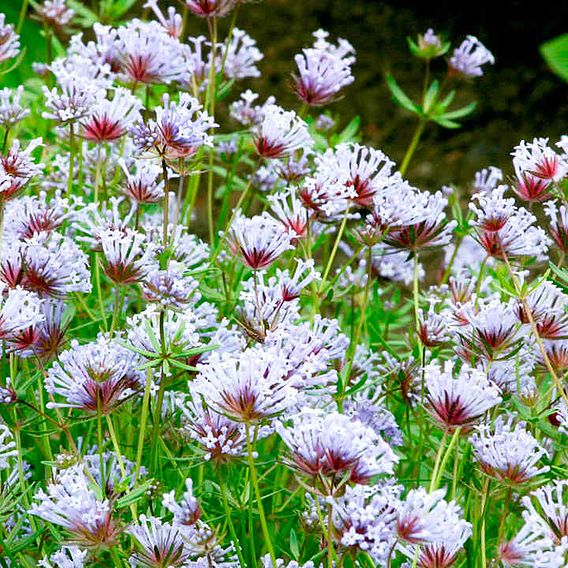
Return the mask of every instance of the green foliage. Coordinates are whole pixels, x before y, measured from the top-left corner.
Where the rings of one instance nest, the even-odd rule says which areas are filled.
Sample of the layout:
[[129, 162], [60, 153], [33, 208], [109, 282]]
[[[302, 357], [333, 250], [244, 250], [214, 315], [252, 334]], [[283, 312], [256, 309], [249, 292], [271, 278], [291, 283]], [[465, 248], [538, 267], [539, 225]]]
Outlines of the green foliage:
[[551, 69], [560, 77], [565, 81], [568, 82], [568, 32], [544, 43], [540, 46], [540, 50], [543, 57]]

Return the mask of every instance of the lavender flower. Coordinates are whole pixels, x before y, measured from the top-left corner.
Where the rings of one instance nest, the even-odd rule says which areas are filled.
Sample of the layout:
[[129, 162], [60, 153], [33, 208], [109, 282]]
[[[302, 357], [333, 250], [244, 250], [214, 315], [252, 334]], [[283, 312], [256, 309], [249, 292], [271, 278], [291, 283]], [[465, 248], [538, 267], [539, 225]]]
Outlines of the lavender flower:
[[206, 364], [200, 366], [200, 372], [192, 387], [193, 392], [204, 397], [206, 404], [216, 411], [226, 415], [233, 420], [249, 423], [258, 422], [275, 416], [290, 407], [295, 401], [297, 394], [293, 379], [285, 380], [288, 373], [288, 364], [275, 350], [258, 348], [253, 348], [236, 355], [212, 353]]
[[303, 102], [312, 106], [321, 106], [329, 103], [336, 97], [340, 90], [354, 81], [351, 71], [351, 67], [355, 61], [355, 50], [348, 41], [340, 38], [338, 46], [329, 43], [326, 38], [329, 34], [321, 29], [314, 33], [316, 40], [313, 48], [304, 49], [303, 53], [295, 56], [295, 60], [298, 67], [298, 75], [294, 77], [296, 93]]
[[442, 369], [437, 363], [430, 363], [424, 370], [424, 376], [427, 392], [426, 397], [428, 404], [428, 410], [435, 420], [448, 429], [468, 426], [483, 416], [487, 411], [501, 402], [500, 390], [488, 380], [485, 373], [464, 364], [454, 379], [453, 373], [454, 363], [447, 361]]
[[4, 13], [0, 13], [0, 63], [13, 58], [19, 53], [20, 49], [19, 35], [15, 33], [13, 25], [5, 23], [6, 16]]
[[536, 476], [549, 471], [549, 466], [539, 466], [538, 463], [542, 457], [548, 455], [547, 451], [543, 448], [526, 428], [523, 422], [515, 424], [512, 415], [506, 418], [499, 416], [493, 424], [483, 424], [477, 427], [477, 431], [470, 438], [476, 460], [487, 474], [500, 480], [515, 485], [526, 483]]
[[63, 407], [76, 408], [89, 412], [107, 414], [111, 412], [142, 389], [145, 381], [143, 373], [136, 368], [139, 363], [137, 356], [107, 337], [102, 336], [95, 342], [79, 346], [78, 341], [72, 341], [69, 349], [61, 354], [59, 360], [55, 362], [47, 374], [45, 381], [46, 391], [63, 397], [64, 402], [48, 403], [53, 407]]
[[112, 99], [104, 98], [97, 100], [88, 117], [82, 119], [80, 135], [87, 140], [98, 143], [115, 141], [123, 136], [134, 122], [139, 119], [139, 112], [142, 106], [137, 97], [133, 96], [130, 92], [122, 88], [118, 88], [114, 91]]
[[63, 546], [60, 550], [52, 554], [49, 559], [45, 558], [37, 564], [44, 568], [84, 568], [88, 552], [87, 550], [81, 550], [77, 545]]
[[238, 0], [185, 0], [185, 2], [191, 12], [195, 15], [203, 18], [222, 17], [227, 15], [237, 4]]
[[112, 515], [113, 511], [109, 500], [99, 498], [80, 465], [61, 471], [48, 486], [46, 491], [39, 489], [33, 498], [38, 502], [33, 504], [29, 512], [53, 524], [63, 527], [77, 542], [86, 547], [107, 547], [115, 544], [119, 529]]
[[104, 272], [113, 282], [123, 285], [141, 281], [149, 273], [158, 267], [154, 256], [153, 246], [146, 244], [144, 235], [138, 232], [127, 229], [123, 231], [109, 229], [101, 233], [100, 238], [101, 246], [105, 261]]
[[255, 137], [255, 143], [258, 154], [262, 157], [269, 159], [281, 158], [285, 156], [290, 156], [295, 151], [299, 149], [305, 150], [312, 147], [313, 141], [308, 132], [305, 122], [292, 111], [287, 111], [276, 105], [270, 105], [265, 109], [263, 119], [259, 127]]
[[459, 47], [455, 49], [449, 62], [451, 72], [467, 77], [478, 77], [483, 75], [482, 66], [488, 63], [493, 65], [495, 61], [490, 51], [474, 36], [468, 35]]
[[144, 122], [138, 122], [130, 129], [136, 146], [139, 151], [149, 152], [167, 160], [191, 157], [202, 145], [212, 146], [212, 139], [207, 131], [217, 126], [212, 118], [202, 108], [198, 101], [186, 93], [180, 93], [179, 103], [171, 102], [168, 94], [163, 95], [163, 105], [155, 108], [156, 118]]
[[292, 426], [288, 428], [281, 424], [277, 425], [277, 430], [290, 452], [289, 463], [295, 469], [314, 478], [318, 476], [329, 477], [331, 485], [323, 490], [333, 491], [333, 480], [343, 476], [348, 476], [349, 480], [355, 483], [365, 483], [375, 476], [386, 473], [391, 473], [398, 459], [389, 446], [371, 429], [358, 421], [336, 412], [326, 412], [305, 408], [294, 417]]
[[248, 218], [238, 214], [231, 225], [229, 232], [229, 243], [232, 250], [241, 256], [244, 262], [251, 268], [255, 270], [265, 268], [271, 264], [286, 251], [294, 248], [291, 244], [292, 234], [287, 231], [285, 227], [266, 214]]
[[22, 85], [21, 85], [14, 90], [8, 88], [0, 89], [0, 125], [6, 129], [11, 128], [14, 126], [24, 118], [30, 114], [30, 110], [21, 106], [21, 97], [24, 89]]

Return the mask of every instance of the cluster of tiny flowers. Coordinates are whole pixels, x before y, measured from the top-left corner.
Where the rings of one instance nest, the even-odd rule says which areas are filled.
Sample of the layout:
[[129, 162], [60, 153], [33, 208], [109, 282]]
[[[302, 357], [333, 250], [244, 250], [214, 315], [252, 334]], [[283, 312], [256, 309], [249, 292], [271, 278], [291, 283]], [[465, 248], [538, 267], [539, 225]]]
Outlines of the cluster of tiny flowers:
[[[389, 148], [377, 149], [364, 141], [365, 130], [326, 109], [354, 89], [356, 53], [351, 42], [322, 30], [289, 63], [291, 97], [258, 96], [242, 80], [261, 78], [267, 65], [255, 39], [235, 23], [252, 7], [247, 0], [183, 0], [178, 7], [161, 2], [101, 2], [97, 10], [67, 0], [43, 0], [21, 8], [43, 26], [49, 61], [32, 65], [37, 77], [0, 90], [0, 339], [0, 562], [1, 566], [175, 568], [324, 568], [358, 566], [445, 568], [468, 566], [559, 568], [568, 566], [568, 484], [565, 480], [568, 425], [568, 298], [564, 262], [568, 249], [568, 137], [523, 139], [512, 151], [510, 167], [483, 166], [467, 184], [430, 190], [417, 185], [407, 157], [397, 165]], [[409, 42], [412, 54], [427, 62], [448, 53], [448, 80], [423, 90], [436, 104], [421, 110], [419, 130], [434, 116], [443, 127], [454, 122], [436, 114], [454, 95], [444, 89], [482, 75], [495, 58], [479, 40], [470, 35], [452, 51], [444, 36], [430, 29]], [[0, 75], [26, 57], [15, 25], [0, 13]]]

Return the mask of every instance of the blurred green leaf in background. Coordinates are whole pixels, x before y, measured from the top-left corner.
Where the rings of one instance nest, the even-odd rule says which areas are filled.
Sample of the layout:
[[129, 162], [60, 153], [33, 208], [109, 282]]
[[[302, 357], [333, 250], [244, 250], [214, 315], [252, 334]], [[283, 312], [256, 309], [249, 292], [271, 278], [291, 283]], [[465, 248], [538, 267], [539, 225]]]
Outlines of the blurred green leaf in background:
[[568, 32], [544, 43], [540, 46], [540, 50], [543, 57], [552, 70], [565, 81], [568, 82]]

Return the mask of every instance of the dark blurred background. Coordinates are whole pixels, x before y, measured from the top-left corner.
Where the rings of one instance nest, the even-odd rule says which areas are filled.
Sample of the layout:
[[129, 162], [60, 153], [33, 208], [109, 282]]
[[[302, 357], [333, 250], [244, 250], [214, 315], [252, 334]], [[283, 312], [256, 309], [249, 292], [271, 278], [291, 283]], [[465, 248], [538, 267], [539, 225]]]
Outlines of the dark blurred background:
[[[477, 99], [479, 108], [465, 120], [462, 129], [452, 131], [429, 126], [407, 175], [414, 181], [434, 190], [444, 183], [469, 181], [476, 170], [489, 165], [499, 165], [509, 174], [511, 170], [509, 155], [513, 147], [522, 139], [545, 136], [555, 142], [562, 133], [568, 133], [568, 85], [548, 69], [539, 52], [539, 44], [568, 31], [568, 2], [537, 2], [461, 1], [450, 3], [431, 1], [325, 0], [266, 0], [242, 6], [238, 24], [256, 38], [265, 55], [261, 68], [265, 78], [250, 86], [265, 95], [276, 93], [281, 105], [293, 107], [297, 103], [288, 88], [289, 77], [294, 68], [293, 55], [312, 42], [311, 32], [320, 27], [330, 31], [332, 38], [343, 37], [351, 42], [357, 50], [357, 62], [354, 68], [355, 83], [346, 89], [344, 99], [328, 107], [345, 121], [356, 114], [362, 118], [364, 141], [381, 149], [400, 163], [413, 131], [415, 117], [395, 106], [385, 84], [385, 72], [390, 70], [404, 89], [419, 98], [424, 64], [411, 56], [407, 48], [406, 36], [415, 37], [431, 27], [457, 46], [467, 34], [475, 35], [493, 52], [496, 62], [494, 66], [485, 66], [486, 75], [461, 87], [456, 107]], [[434, 62], [433, 69], [443, 75], [447, 66], [443, 58]]]
[[[298, 108], [299, 103], [289, 87], [291, 73], [295, 70], [294, 55], [313, 42], [312, 32], [319, 28], [329, 30], [333, 42], [338, 36], [349, 40], [357, 50], [357, 62], [354, 67], [355, 82], [345, 90], [343, 99], [328, 107], [345, 124], [356, 114], [362, 118], [363, 142], [381, 149], [400, 163], [415, 126], [415, 117], [394, 105], [385, 83], [385, 72], [391, 71], [405, 91], [419, 100], [424, 64], [408, 52], [406, 36], [415, 37], [430, 27], [457, 46], [467, 34], [475, 35], [494, 53], [495, 66], [486, 65], [483, 77], [461, 84], [454, 108], [476, 100], [479, 106], [458, 131], [429, 125], [407, 174], [414, 183], [426, 189], [436, 189], [447, 183], [468, 183], [477, 169], [491, 165], [501, 166], [507, 174], [511, 172], [510, 151], [521, 140], [543, 135], [555, 143], [562, 133], [568, 133], [568, 85], [549, 69], [539, 53], [541, 43], [568, 31], [568, 1], [499, 1], [473, 0], [448, 3], [431, 0], [262, 0], [241, 6], [238, 25], [256, 39], [265, 56], [260, 65], [264, 77], [239, 85], [240, 90], [249, 87], [266, 97], [273, 93], [283, 107]], [[31, 74], [30, 61], [45, 60], [45, 44], [36, 21], [28, 19], [22, 31], [22, 42], [28, 50], [26, 61], [3, 82], [12, 86]], [[23, 0], [0, 0], [0, 10], [8, 13], [8, 22], [16, 22]], [[188, 32], [193, 35], [208, 33], [204, 20], [191, 18]], [[434, 61], [433, 70], [441, 78], [447, 69], [444, 57]], [[139, 0], [130, 12], [132, 16], [139, 14], [144, 1]], [[175, 0], [160, 0], [160, 6], [179, 5]], [[230, 18], [225, 18], [221, 26], [227, 28]]]

